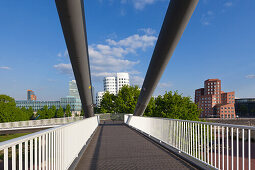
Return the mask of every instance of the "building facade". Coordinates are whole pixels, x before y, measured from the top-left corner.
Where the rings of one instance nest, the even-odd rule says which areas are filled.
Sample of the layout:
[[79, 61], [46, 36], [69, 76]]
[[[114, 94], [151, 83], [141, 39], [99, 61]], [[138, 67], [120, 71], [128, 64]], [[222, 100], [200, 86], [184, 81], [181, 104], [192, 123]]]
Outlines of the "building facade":
[[77, 86], [76, 82], [77, 81], [73, 80], [69, 82], [69, 96], [74, 96], [72, 97], [80, 98], [79, 92]]
[[96, 104], [99, 108], [100, 107], [100, 103], [105, 92], [107, 91], [111, 94], [117, 95], [119, 91], [120, 91], [122, 87], [126, 85], [129, 86], [130, 84], [129, 78], [129, 74], [127, 73], [117, 73], [115, 77], [104, 77], [103, 84], [104, 82], [104, 91], [102, 92], [98, 92], [96, 96]]
[[195, 102], [201, 110], [201, 114], [200, 117], [207, 118], [213, 117], [218, 118], [234, 118], [236, 117], [235, 110], [235, 92], [227, 92], [221, 91], [221, 80], [217, 79], [209, 79], [204, 82], [204, 88], [196, 89], [195, 92]]
[[239, 99], [235, 99], [235, 108], [237, 116], [241, 118], [255, 118], [255, 98], [241, 98]]
[[96, 98], [96, 106], [99, 107], [100, 107], [100, 104], [102, 100], [104, 94], [105, 94], [104, 90], [103, 92], [98, 92]]
[[128, 73], [117, 73], [116, 80], [116, 93], [118, 93], [121, 89], [122, 87], [126, 85], [129, 86], [130, 86], [129, 75]]
[[37, 98], [34, 92], [35, 91], [29, 90], [27, 90], [27, 100], [32, 101], [36, 101]]
[[56, 107], [58, 110], [61, 105], [60, 101], [39, 101], [23, 100], [17, 100], [16, 103], [16, 107], [23, 108], [21, 107], [25, 107], [27, 109], [31, 107], [32, 107], [33, 111], [36, 112], [39, 110], [41, 110], [44, 106], [48, 106], [48, 108], [51, 108], [52, 106], [56, 106]]
[[105, 93], [107, 91], [112, 94], [116, 95], [117, 93], [117, 86], [116, 77], [105, 77], [103, 81], [104, 85], [104, 89]]

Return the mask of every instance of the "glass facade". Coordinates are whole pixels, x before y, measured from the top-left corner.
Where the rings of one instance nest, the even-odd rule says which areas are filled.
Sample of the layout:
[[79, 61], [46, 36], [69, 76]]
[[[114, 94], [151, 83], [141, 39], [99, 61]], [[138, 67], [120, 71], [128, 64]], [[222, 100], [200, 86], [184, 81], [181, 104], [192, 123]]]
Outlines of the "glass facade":
[[242, 117], [245, 118], [245, 117], [250, 118], [255, 118], [255, 98], [244, 98], [242, 99], [235, 99], [235, 109], [238, 116], [242, 118]]
[[64, 109], [66, 109], [66, 106], [69, 104], [71, 107], [71, 111], [81, 111], [81, 107], [82, 105], [80, 99], [70, 96], [66, 96], [68, 97], [61, 98], [60, 101], [40, 101], [22, 100], [16, 101], [16, 106], [20, 108], [25, 107], [27, 110], [30, 106], [36, 112], [41, 109], [46, 105], [49, 107], [47, 108], [51, 108], [53, 105], [57, 107], [55, 108], [58, 109], [60, 108], [60, 106]]
[[62, 108], [67, 108], [65, 107], [69, 104], [71, 107], [71, 111], [81, 111], [82, 107], [81, 100], [78, 98], [72, 96], [68, 96], [64, 98], [62, 98], [60, 99], [60, 103]]
[[16, 101], [16, 106], [20, 108], [25, 107], [27, 110], [30, 107], [32, 107], [33, 111], [35, 111], [35, 112], [41, 109], [46, 105], [49, 107], [47, 108], [51, 108], [53, 105], [56, 106], [57, 109], [59, 109], [60, 105], [60, 101], [39, 101], [23, 100], [19, 100], [21, 101]]

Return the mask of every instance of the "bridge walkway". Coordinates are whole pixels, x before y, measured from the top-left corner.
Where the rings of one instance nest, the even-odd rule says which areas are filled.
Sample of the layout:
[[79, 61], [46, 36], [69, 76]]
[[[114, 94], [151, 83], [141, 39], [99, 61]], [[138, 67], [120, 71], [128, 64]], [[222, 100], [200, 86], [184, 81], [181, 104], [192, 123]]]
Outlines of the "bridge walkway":
[[98, 128], [88, 147], [82, 156], [80, 162], [78, 163], [77, 170], [98, 169], [107, 170], [122, 169], [150, 169], [154, 170], [163, 169], [172, 169], [176, 170], [181, 169], [181, 170], [190, 169], [198, 169], [182, 159], [178, 157], [174, 154], [163, 148], [149, 139], [140, 134], [134, 130], [126, 126], [121, 122], [105, 122], [105, 124], [101, 124]]

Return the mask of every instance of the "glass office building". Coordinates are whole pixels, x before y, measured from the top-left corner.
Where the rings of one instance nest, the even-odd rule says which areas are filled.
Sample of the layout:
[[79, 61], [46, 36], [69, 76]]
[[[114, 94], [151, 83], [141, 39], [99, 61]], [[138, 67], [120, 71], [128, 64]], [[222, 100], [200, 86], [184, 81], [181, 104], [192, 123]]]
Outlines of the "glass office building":
[[66, 108], [68, 104], [71, 106], [71, 111], [76, 111], [74, 112], [81, 111], [82, 107], [81, 100], [78, 98], [72, 96], [68, 96], [60, 99], [60, 103], [62, 108]]
[[57, 107], [55, 108], [58, 109], [60, 108], [60, 105], [63, 109], [67, 109], [66, 108], [68, 104], [71, 106], [71, 111], [74, 113], [80, 113], [82, 107], [80, 106], [82, 105], [80, 99], [77, 98], [72, 96], [66, 96], [68, 97], [61, 98], [60, 101], [38, 101], [24, 100], [20, 100], [16, 101], [16, 106], [20, 108], [25, 107], [27, 110], [30, 107], [32, 107], [33, 111], [36, 112], [39, 110], [43, 109], [43, 108], [45, 105], [49, 107], [47, 108], [51, 108], [53, 105]]
[[249, 118], [255, 118], [255, 98], [242, 98], [240, 99], [235, 99], [235, 106], [236, 112], [238, 116], [238, 117], [243, 118], [241, 117], [246, 118], [244, 117]]
[[46, 105], [49, 107], [47, 108], [51, 108], [53, 105], [56, 106], [56, 107], [58, 110], [61, 104], [60, 105], [60, 101], [39, 101], [23, 100], [18, 100], [20, 101], [16, 101], [16, 106], [20, 108], [25, 107], [27, 110], [30, 107], [32, 107], [33, 111], [37, 112], [37, 111], [41, 109]]

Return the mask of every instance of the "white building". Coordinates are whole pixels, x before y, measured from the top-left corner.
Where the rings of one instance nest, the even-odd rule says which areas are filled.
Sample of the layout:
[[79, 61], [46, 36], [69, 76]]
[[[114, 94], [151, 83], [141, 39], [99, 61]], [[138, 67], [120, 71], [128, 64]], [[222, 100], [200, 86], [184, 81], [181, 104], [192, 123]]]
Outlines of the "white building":
[[104, 92], [98, 92], [96, 98], [96, 105], [99, 106], [100, 106], [100, 103], [105, 92], [107, 91], [112, 94], [117, 95], [117, 94], [124, 85], [130, 85], [129, 78], [129, 74], [127, 73], [117, 73], [115, 77], [105, 77], [103, 83], [104, 81]]
[[116, 95], [117, 93], [116, 78], [117, 77], [105, 77], [104, 80], [104, 89], [105, 93], [107, 91], [112, 94]]
[[99, 107], [102, 100], [102, 98], [105, 93], [106, 92], [98, 92], [96, 96], [96, 105]]
[[129, 78], [129, 74], [127, 73], [117, 73], [116, 82], [116, 93], [118, 93], [123, 86], [126, 85], [130, 86]]

